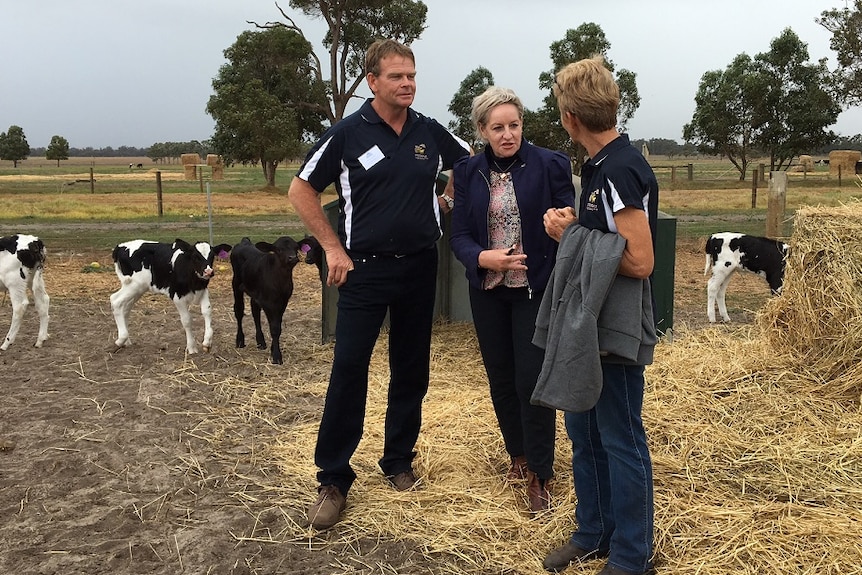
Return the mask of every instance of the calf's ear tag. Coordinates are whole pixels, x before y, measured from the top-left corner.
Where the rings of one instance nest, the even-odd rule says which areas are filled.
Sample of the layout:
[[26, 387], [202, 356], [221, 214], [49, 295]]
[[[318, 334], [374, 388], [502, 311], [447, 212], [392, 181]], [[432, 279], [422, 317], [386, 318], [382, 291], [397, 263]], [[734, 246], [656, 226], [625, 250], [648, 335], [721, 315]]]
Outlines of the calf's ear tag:
[[218, 255], [218, 257], [224, 259], [228, 257], [228, 252], [224, 250], [221, 250]]
[[306, 254], [310, 251], [311, 247], [307, 244], [303, 244], [300, 249], [304, 254]]

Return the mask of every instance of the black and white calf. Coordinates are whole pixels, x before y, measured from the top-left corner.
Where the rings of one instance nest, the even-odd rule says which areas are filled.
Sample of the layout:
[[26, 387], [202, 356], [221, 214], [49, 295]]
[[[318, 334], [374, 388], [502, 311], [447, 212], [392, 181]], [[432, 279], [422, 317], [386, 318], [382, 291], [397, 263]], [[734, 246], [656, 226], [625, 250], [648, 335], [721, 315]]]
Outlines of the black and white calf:
[[704, 275], [712, 268], [712, 274], [708, 283], [708, 298], [707, 309], [709, 321], [715, 323], [715, 308], [716, 302], [723, 321], [728, 322], [730, 318], [726, 310], [725, 297], [730, 278], [735, 271], [740, 270], [752, 272], [764, 278], [770, 286], [773, 295], [779, 294], [782, 287], [788, 246], [784, 242], [768, 238], [729, 232], [712, 234], [706, 242], [706, 262]]
[[116, 245], [112, 253], [116, 273], [121, 283], [121, 288], [110, 296], [111, 306], [118, 330], [117, 347], [129, 346], [130, 342], [127, 323], [130, 310], [143, 294], [148, 292], [166, 294], [176, 306], [186, 335], [186, 351], [190, 354], [198, 353], [199, 347], [192, 331], [192, 320], [189, 308], [190, 304], [199, 304], [205, 324], [204, 338], [202, 344], [204, 351], [210, 351], [213, 334], [208, 284], [214, 273], [212, 266], [215, 256], [225, 257], [232, 247], [224, 243], [213, 247], [207, 242], [198, 242], [193, 245], [178, 238], [173, 244], [143, 240], [133, 240]]
[[255, 326], [255, 337], [258, 349], [266, 349], [266, 344], [261, 325], [261, 309], [265, 313], [269, 327], [271, 342], [270, 352], [272, 364], [283, 364], [283, 359], [280, 344], [283, 316], [294, 289], [292, 271], [300, 260], [299, 251], [307, 252], [314, 247], [310, 242], [320, 246], [314, 238], [306, 238], [298, 242], [288, 236], [282, 236], [272, 243], [262, 241], [254, 244], [246, 237], [233, 247], [230, 257], [233, 273], [234, 314], [237, 322], [236, 347], [241, 348], [245, 347], [245, 337], [242, 325], [245, 295], [250, 297], [251, 312]]
[[29, 303], [27, 289], [31, 290], [39, 317], [40, 325], [35, 347], [40, 348], [48, 337], [49, 305], [50, 299], [46, 292], [43, 275], [43, 268], [47, 252], [41, 239], [31, 235], [17, 234], [0, 238], [0, 291], [8, 291], [13, 312], [10, 328], [0, 348], [3, 352], [14, 342]]

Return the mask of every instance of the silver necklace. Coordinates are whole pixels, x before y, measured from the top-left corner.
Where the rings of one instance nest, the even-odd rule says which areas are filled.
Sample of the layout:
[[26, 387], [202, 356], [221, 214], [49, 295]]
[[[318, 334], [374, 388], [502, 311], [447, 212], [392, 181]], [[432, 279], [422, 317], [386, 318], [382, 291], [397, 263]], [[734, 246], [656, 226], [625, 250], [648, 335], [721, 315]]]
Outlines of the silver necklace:
[[508, 173], [514, 165], [518, 162], [517, 156], [506, 168], [502, 168], [496, 160], [497, 159], [492, 159], [492, 162], [497, 169], [498, 172], [502, 174]]

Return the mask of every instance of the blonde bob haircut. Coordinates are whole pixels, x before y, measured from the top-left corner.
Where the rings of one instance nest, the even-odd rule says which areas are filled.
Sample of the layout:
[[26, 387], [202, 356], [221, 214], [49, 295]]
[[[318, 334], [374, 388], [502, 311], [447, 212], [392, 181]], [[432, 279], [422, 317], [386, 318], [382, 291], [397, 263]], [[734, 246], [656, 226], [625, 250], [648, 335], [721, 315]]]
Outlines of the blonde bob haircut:
[[472, 102], [471, 119], [475, 129], [477, 137], [482, 141], [486, 141], [479, 130], [487, 125], [489, 115], [493, 109], [502, 104], [512, 104], [517, 108], [519, 119], [523, 120], [524, 108], [520, 99], [513, 90], [496, 86], [490, 86], [481, 94], [475, 97]]
[[611, 72], [605, 66], [603, 57], [599, 55], [572, 63], [559, 70], [556, 74], [553, 87], [553, 92], [561, 113], [567, 112], [578, 118], [583, 126], [591, 132], [597, 133], [616, 128], [618, 110], [620, 99], [620, 92]]

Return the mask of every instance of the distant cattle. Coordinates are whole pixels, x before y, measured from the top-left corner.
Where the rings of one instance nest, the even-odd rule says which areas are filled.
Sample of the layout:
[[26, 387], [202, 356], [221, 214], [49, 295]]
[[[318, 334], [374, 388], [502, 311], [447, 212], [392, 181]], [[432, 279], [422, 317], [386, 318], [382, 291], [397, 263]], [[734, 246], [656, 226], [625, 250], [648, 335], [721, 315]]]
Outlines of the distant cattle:
[[29, 305], [27, 290], [32, 291], [40, 325], [35, 347], [40, 348], [48, 337], [49, 307], [50, 299], [46, 292], [43, 275], [43, 269], [46, 257], [45, 247], [41, 239], [31, 235], [17, 234], [0, 238], [0, 291], [5, 291], [9, 293], [12, 310], [12, 318], [9, 331], [0, 347], [4, 352], [14, 342], [21, 325], [26, 309]]
[[271, 341], [270, 350], [272, 364], [283, 364], [283, 359], [280, 344], [283, 316], [294, 289], [292, 273], [299, 260], [300, 251], [306, 252], [306, 259], [310, 251], [320, 247], [316, 239], [308, 237], [298, 242], [288, 236], [282, 236], [272, 243], [260, 241], [254, 244], [246, 237], [233, 247], [230, 257], [233, 273], [232, 287], [234, 296], [234, 313], [237, 325], [236, 347], [245, 348], [245, 336], [242, 325], [245, 295], [249, 295], [251, 311], [255, 327], [255, 337], [258, 349], [266, 349], [266, 343], [261, 324], [261, 310], [265, 313], [269, 327]]
[[217, 254], [224, 258], [232, 247], [223, 243], [212, 248], [208, 242], [198, 242], [194, 245], [177, 238], [173, 244], [143, 240], [133, 240], [117, 245], [112, 252], [116, 272], [122, 287], [110, 296], [111, 305], [118, 331], [118, 337], [115, 343], [118, 348], [128, 346], [130, 342], [127, 324], [130, 310], [143, 294], [148, 292], [166, 294], [176, 306], [186, 335], [186, 351], [190, 354], [198, 353], [199, 347], [192, 331], [192, 320], [189, 308], [190, 304], [199, 304], [205, 325], [202, 346], [205, 352], [211, 349], [213, 333], [208, 285], [214, 274], [213, 261]]
[[134, 168], [132, 167], [143, 168], [143, 164], [141, 163], [136, 164], [130, 163], [129, 166], [130, 169]]
[[773, 294], [779, 294], [782, 288], [788, 246], [784, 242], [768, 238], [728, 232], [712, 234], [706, 242], [706, 262], [704, 274], [712, 270], [707, 289], [708, 295], [707, 311], [709, 322], [716, 322], [715, 307], [717, 303], [722, 320], [726, 322], [730, 321], [725, 302], [725, 295], [732, 274], [738, 270], [749, 271], [761, 276], [767, 281]]

